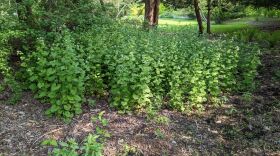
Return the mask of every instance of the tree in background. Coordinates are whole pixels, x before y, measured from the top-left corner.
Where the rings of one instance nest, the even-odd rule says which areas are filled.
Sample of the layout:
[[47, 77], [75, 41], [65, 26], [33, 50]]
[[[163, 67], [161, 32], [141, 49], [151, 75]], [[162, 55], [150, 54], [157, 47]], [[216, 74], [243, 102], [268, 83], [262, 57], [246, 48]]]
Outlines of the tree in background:
[[158, 24], [159, 10], [160, 0], [146, 0], [145, 3], [145, 18], [144, 22], [145, 27], [149, 27], [149, 28], [157, 26]]
[[202, 19], [199, 6], [199, 0], [194, 0], [194, 7], [197, 20], [199, 28], [199, 34], [203, 34], [203, 28]]
[[207, 0], [207, 33], [210, 34], [211, 34], [211, 0]]
[[166, 5], [170, 6], [174, 8], [185, 8], [191, 5], [192, 4], [192, 0], [162, 0], [162, 3]]

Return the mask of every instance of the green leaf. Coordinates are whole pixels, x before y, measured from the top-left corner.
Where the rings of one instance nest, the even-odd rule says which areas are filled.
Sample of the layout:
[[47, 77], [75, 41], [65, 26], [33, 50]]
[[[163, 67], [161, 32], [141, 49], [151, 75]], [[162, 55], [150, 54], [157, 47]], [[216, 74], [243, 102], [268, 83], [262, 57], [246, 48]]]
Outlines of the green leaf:
[[69, 111], [71, 108], [71, 106], [69, 105], [65, 105], [63, 106], [65, 110]]
[[41, 142], [42, 147], [43, 146], [52, 146], [57, 147], [58, 145], [57, 141], [54, 139], [47, 139]]
[[58, 84], [54, 83], [51, 85], [51, 91], [53, 92], [59, 90], [61, 86], [60, 84], [56, 85]]
[[39, 87], [37, 88], [41, 88], [45, 85], [43, 84], [45, 83], [39, 82], [37, 86]]
[[42, 91], [40, 92], [38, 97], [41, 98], [46, 97], [47, 93], [44, 91]]
[[101, 119], [102, 126], [107, 126], [108, 124], [108, 120], [104, 119], [102, 121]]

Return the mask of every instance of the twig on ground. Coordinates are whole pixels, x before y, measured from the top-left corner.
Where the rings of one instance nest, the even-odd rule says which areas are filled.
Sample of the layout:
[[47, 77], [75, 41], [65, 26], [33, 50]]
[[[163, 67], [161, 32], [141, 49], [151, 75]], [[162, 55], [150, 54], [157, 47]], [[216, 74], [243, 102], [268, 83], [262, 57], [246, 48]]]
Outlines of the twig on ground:
[[49, 134], [53, 133], [62, 129], [64, 128], [62, 126], [61, 128], [55, 129], [49, 132], [45, 133], [36, 139], [32, 144], [33, 145], [38, 141], [44, 137], [45, 136]]

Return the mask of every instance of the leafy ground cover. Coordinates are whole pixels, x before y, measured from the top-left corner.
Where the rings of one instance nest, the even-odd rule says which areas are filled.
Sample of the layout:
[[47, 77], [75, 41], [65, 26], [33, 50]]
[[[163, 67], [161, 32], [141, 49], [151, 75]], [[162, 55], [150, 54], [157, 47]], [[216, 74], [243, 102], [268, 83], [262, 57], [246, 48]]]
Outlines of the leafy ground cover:
[[[20, 70], [14, 72], [22, 77], [21, 81], [26, 88], [32, 90], [36, 98], [45, 103], [52, 103], [47, 112], [48, 115], [56, 115], [68, 121], [75, 115], [82, 113], [81, 106], [86, 100], [85, 96], [94, 95], [100, 96], [109, 95], [110, 105], [115, 108], [126, 113], [132, 111], [142, 111], [149, 108], [157, 109], [168, 108], [180, 111], [202, 111], [207, 103], [217, 105], [223, 102], [223, 94], [239, 91], [250, 91], [254, 89], [255, 85], [254, 81], [259, 63], [259, 49], [254, 43], [246, 44], [232, 38], [214, 38], [210, 40], [206, 37], [198, 37], [195, 30], [191, 28], [172, 29], [168, 27], [150, 32], [130, 26], [116, 24], [99, 26], [92, 30], [71, 32], [67, 29], [60, 32], [53, 32], [37, 36], [37, 40], [31, 48], [32, 54], [21, 54]], [[4, 58], [3, 67], [10, 67]], [[30, 32], [24, 32], [26, 36]]]
[[104, 155], [176, 155], [180, 156], [185, 155], [195, 155], [199, 154], [204, 155], [217, 154], [224, 155], [228, 154], [245, 155], [278, 155], [280, 150], [280, 135], [279, 126], [280, 120], [279, 69], [279, 47], [267, 50], [262, 50], [264, 54], [258, 78], [259, 86], [253, 94], [237, 94], [229, 98], [227, 103], [218, 109], [216, 108], [207, 108], [207, 110], [199, 115], [185, 115], [177, 112], [164, 109], [158, 113], [169, 118], [169, 122], [161, 122], [163, 117], [156, 119], [152, 119], [144, 114], [136, 114], [124, 115], [120, 114], [108, 107], [108, 103], [107, 99], [100, 99], [96, 97], [90, 97], [96, 101], [96, 106], [83, 105], [83, 114], [76, 116], [68, 125], [55, 117], [51, 118], [46, 117], [43, 112], [48, 106], [41, 103], [33, 98], [31, 93], [26, 92], [18, 105], [7, 105], [1, 101], [0, 126], [1, 133], [0, 148], [2, 155], [46, 155], [53, 148], [39, 145], [45, 140], [51, 138], [60, 141], [65, 141], [69, 138], [75, 138], [76, 142], [81, 146], [88, 133], [94, 132], [97, 125], [92, 122], [92, 116], [96, 116], [100, 111], [105, 111], [104, 118], [108, 120], [108, 126], [106, 129], [112, 135], [105, 144]]
[[[188, 114], [182, 113], [168, 109], [164, 107], [158, 112], [149, 107], [146, 114], [142, 112], [123, 114], [109, 107], [111, 102], [108, 94], [100, 95], [104, 91], [98, 77], [99, 73], [93, 73], [94, 81], [90, 84], [98, 87], [87, 87], [97, 89], [92, 91], [97, 96], [87, 95], [86, 104], [81, 107], [83, 113], [74, 117], [72, 121], [67, 124], [55, 117], [48, 118], [43, 112], [52, 105], [34, 99], [34, 94], [30, 92], [24, 92], [23, 97], [17, 105], [7, 105], [7, 98], [11, 96], [11, 90], [7, 90], [1, 93], [0, 134], [1, 138], [0, 145], [0, 150], [2, 155], [44, 155], [56, 148], [49, 146], [42, 146], [41, 143], [49, 139], [55, 140], [59, 142], [65, 141], [71, 138], [76, 140], [72, 143], [79, 153], [78, 146], [83, 146], [91, 133], [96, 132], [96, 127], [101, 125], [92, 122], [92, 117], [97, 116], [100, 112], [105, 111], [103, 116], [108, 122], [108, 126], [104, 127], [111, 135], [104, 144], [104, 155], [194, 155], [199, 154], [204, 155], [215, 154], [226, 155], [224, 154], [252, 155], [256, 154], [275, 155], [279, 154], [279, 124], [280, 120], [279, 113], [280, 108], [279, 103], [280, 99], [279, 90], [279, 47], [275, 46], [274, 48], [266, 49], [261, 50], [263, 57], [259, 75], [257, 77], [256, 91], [252, 92], [247, 92], [232, 94], [225, 99], [223, 104], [218, 108], [208, 103], [203, 105], [206, 110], [200, 113]], [[108, 38], [104, 32], [101, 36], [96, 36], [96, 40], [91, 40], [95, 43], [95, 48], [101, 49], [105, 48], [102, 41]], [[103, 68], [99, 64], [101, 59], [95, 59], [89, 58], [95, 66], [92, 66], [97, 72]], [[174, 29], [168, 29], [164, 28], [159, 32], [155, 32], [161, 35], [174, 35]], [[120, 38], [127, 42], [125, 31], [120, 31], [118, 35], [112, 36], [109, 32], [107, 35]], [[134, 44], [133, 39], [137, 40], [140, 34], [135, 33], [129, 35], [131, 45]], [[59, 43], [72, 42], [65, 33], [66, 38], [59, 38]], [[124, 67], [123, 62], [119, 62], [120, 69], [131, 67], [131, 63]], [[173, 45], [174, 43], [167, 38], [163, 45]], [[176, 34], [178, 38], [186, 38], [186, 35], [180, 31], [181, 34]], [[111, 48], [119, 49], [115, 47], [107, 47], [106, 54], [110, 54]], [[142, 45], [151, 45], [155, 42], [148, 43], [146, 39], [141, 41], [147, 43]], [[79, 36], [87, 38], [91, 36], [91, 34]], [[150, 34], [156, 42], [160, 42], [155, 38], [154, 34]], [[57, 43], [53, 50], [62, 46]], [[121, 71], [118, 78], [125, 74]], [[134, 46], [128, 50], [133, 52]], [[200, 42], [208, 43], [207, 39]], [[71, 47], [65, 48], [71, 52]], [[123, 108], [120, 104], [116, 108]], [[141, 34], [145, 38], [147, 34]], [[43, 49], [41, 54], [45, 55]], [[160, 57], [156, 55], [157, 59], [165, 56]], [[217, 43], [214, 39], [212, 43]], [[31, 58], [36, 57], [33, 54]], [[48, 55], [52, 57], [56, 56]]]

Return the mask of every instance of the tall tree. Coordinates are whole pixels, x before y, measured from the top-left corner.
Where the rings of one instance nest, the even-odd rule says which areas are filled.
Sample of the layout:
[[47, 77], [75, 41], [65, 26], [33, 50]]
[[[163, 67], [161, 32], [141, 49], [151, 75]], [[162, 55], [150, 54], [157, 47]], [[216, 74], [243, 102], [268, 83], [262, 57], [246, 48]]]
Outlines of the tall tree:
[[159, 10], [160, 0], [146, 0], [145, 3], [145, 26], [150, 28], [153, 27], [157, 26], [158, 24]]
[[211, 0], [207, 0], [207, 11], [208, 9], [207, 14], [207, 33], [210, 34], [211, 34]]
[[199, 0], [194, 0], [194, 1], [193, 5], [194, 3], [195, 12], [198, 24], [199, 28], [199, 34], [203, 34], [203, 29], [202, 18], [200, 12], [199, 4]]

